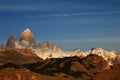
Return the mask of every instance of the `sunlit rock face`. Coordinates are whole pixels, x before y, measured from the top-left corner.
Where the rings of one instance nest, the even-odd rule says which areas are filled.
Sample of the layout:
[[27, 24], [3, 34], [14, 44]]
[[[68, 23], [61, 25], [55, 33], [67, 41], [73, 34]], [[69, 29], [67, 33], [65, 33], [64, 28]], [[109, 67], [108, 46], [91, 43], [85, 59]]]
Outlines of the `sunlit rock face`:
[[[37, 47], [34, 37], [34, 36], [30, 29], [28, 28], [26, 29], [21, 33], [18, 43], [20, 42], [20, 44], [22, 47], [32, 49]], [[17, 44], [16, 47], [18, 46]]]
[[29, 49], [33, 49], [37, 47], [34, 37], [34, 36], [30, 29], [29, 30], [28, 28], [24, 30], [21, 34], [19, 38], [20, 39], [15, 39], [14, 36], [10, 35], [10, 36], [7, 42], [6, 47], [7, 48], [17, 48], [21, 49], [25, 48]]
[[44, 42], [38, 45], [38, 49], [34, 50], [35, 53], [40, 57], [44, 59], [51, 58], [62, 58], [64, 53], [64, 51], [56, 44], [51, 44], [47, 41]]
[[28, 27], [27, 29], [22, 32], [20, 36], [20, 41], [25, 40], [29, 42], [30, 43], [31, 42], [35, 42], [33, 33], [31, 31]]

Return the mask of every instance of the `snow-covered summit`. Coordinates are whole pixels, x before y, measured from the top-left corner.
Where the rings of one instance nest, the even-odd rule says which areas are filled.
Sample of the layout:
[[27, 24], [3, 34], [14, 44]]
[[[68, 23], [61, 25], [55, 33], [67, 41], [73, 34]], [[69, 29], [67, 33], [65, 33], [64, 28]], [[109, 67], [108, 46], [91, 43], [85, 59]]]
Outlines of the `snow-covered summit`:
[[89, 55], [90, 54], [94, 54], [100, 56], [101, 56], [110, 64], [108, 65], [113, 65], [114, 62], [116, 57], [117, 57], [117, 53], [116, 55], [117, 51], [113, 50], [115, 51], [111, 50], [113, 51], [108, 51], [101, 48], [93, 48], [89, 51], [88, 52], [87, 54]]

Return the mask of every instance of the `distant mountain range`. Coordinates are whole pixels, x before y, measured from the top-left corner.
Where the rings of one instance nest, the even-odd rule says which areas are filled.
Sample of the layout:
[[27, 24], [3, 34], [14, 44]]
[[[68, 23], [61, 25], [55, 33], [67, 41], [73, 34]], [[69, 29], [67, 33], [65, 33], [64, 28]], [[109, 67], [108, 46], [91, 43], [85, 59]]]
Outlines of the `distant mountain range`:
[[[104, 73], [102, 73], [103, 72], [107, 70], [105, 73], [110, 73], [111, 75], [111, 71], [115, 69], [114, 67], [118, 66], [119, 66], [120, 62], [120, 55], [117, 51], [113, 50], [111, 51], [107, 51], [101, 48], [92, 48], [91, 50], [84, 52], [83, 52], [79, 49], [78, 48], [72, 51], [68, 51], [64, 52], [58, 45], [59, 44], [51, 44], [47, 41], [46, 41], [42, 43], [38, 43], [36, 42], [33, 34], [30, 29], [27, 28], [26, 30], [22, 32], [19, 38], [17, 39], [12, 35], [10, 35], [8, 39], [5, 47], [2, 45], [1, 44], [0, 51], [0, 80], [41, 80], [42, 77], [42, 80], [66, 80], [99, 80], [100, 74], [104, 76]], [[118, 79], [113, 78], [116, 80], [120, 79], [120, 77], [117, 76]], [[11, 78], [8, 76], [12, 75]], [[107, 79], [105, 80], [111, 80], [109, 79], [105, 78]], [[116, 68], [118, 69], [119, 69], [118, 67]], [[12, 72], [12, 74], [9, 73]]]
[[22, 32], [19, 38], [19, 39], [14, 38], [14, 36], [12, 35], [10, 35], [8, 40], [6, 44], [6, 48], [8, 49], [12, 48], [25, 49], [29, 49], [33, 51], [33, 53], [34, 53], [38, 56], [43, 59], [52, 58], [58, 58], [69, 57], [76, 56], [81, 57], [85, 57], [90, 54], [95, 54], [99, 56], [102, 56], [109, 64], [110, 65], [114, 65], [112, 64], [116, 63], [116, 59], [120, 57], [119, 56], [118, 52], [114, 50], [110, 51], [103, 50], [102, 48], [93, 48], [90, 50], [86, 52], [85, 52], [80, 51], [82, 50], [76, 49], [73, 51], [69, 51], [65, 52], [56, 44], [51, 44], [47, 41], [46, 41], [43, 43], [36, 43], [35, 38], [34, 40], [34, 36], [30, 29], [27, 28], [26, 30]]

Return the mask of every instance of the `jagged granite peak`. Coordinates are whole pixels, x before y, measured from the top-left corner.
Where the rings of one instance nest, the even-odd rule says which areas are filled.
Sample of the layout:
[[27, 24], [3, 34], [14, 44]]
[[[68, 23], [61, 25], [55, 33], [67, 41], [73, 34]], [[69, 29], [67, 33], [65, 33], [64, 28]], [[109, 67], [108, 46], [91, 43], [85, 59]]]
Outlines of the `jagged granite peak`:
[[4, 44], [2, 43], [0, 46], [0, 50], [4, 50], [5, 48]]
[[63, 55], [64, 51], [56, 44], [51, 44], [47, 41], [46, 41], [41, 44], [39, 44], [39, 49], [37, 49], [34, 51], [37, 55], [43, 59], [52, 58], [59, 58], [63, 57]]
[[22, 32], [19, 38], [20, 39], [14, 39], [14, 37], [12, 36], [9, 37], [7, 44], [10, 44], [6, 46], [9, 48], [13, 48], [24, 49], [30, 49], [31, 50], [36, 54], [42, 58], [47, 59], [45, 58], [49, 58], [56, 57], [54, 58], [60, 57], [63, 55], [61, 54], [65, 52], [56, 44], [51, 44], [47, 41], [43, 42], [45, 43], [39, 44], [41, 43], [38, 44], [35, 42], [33, 34], [29, 28], [28, 28]]
[[22, 32], [20, 36], [20, 40], [25, 40], [31, 42], [35, 42], [33, 33], [31, 31], [28, 27], [27, 29], [26, 29]]
[[8, 40], [6, 44], [6, 48], [16, 48], [23, 49], [21, 48], [33, 49], [37, 47], [33, 34], [29, 28], [28, 28], [22, 32], [19, 38], [20, 39], [15, 39], [13, 35], [10, 35]]
[[[28, 28], [26, 28], [21, 34], [19, 39], [20, 40], [16, 42], [18, 47], [23, 48], [21, 47], [26, 48], [32, 49], [30, 48], [36, 48], [37, 46], [35, 41], [34, 36], [30, 29]], [[20, 42], [20, 46], [19, 44]]]
[[15, 40], [14, 36], [11, 34], [8, 39], [6, 44], [6, 48], [15, 48], [15, 43], [14, 45]]
[[39, 44], [39, 48], [42, 49], [47, 50], [52, 49], [52, 45], [48, 42], [50, 41], [44, 41], [43, 43]]
[[63, 53], [63, 51], [59, 46], [58, 44], [54, 44], [53, 46], [52, 44], [52, 50], [57, 53], [57, 52], [62, 53]]
[[39, 45], [40, 47], [41, 48], [45, 50], [43, 51], [49, 51], [49, 50], [53, 53], [61, 53], [62, 52], [63, 54], [63, 51], [59, 46], [58, 44], [50, 44], [49, 41], [44, 41], [43, 43]]

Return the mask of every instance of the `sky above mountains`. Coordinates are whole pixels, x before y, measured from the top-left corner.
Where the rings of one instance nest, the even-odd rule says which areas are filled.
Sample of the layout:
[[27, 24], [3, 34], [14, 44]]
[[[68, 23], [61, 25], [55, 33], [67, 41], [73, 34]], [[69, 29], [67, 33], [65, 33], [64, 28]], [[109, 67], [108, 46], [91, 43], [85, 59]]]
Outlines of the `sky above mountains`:
[[84, 50], [88, 50], [92, 48], [93, 47], [101, 47], [108, 50], [114, 49], [120, 52], [120, 47], [119, 49], [120, 43], [120, 0], [0, 0], [0, 43], [5, 43], [8, 38], [10, 34], [12, 34], [17, 38], [19, 38], [20, 33], [26, 29], [26, 28], [30, 28], [34, 35], [37, 42], [42, 42], [47, 40], [48, 41], [52, 43], [58, 43], [62, 49], [67, 50], [72, 50], [76, 48], [79, 48], [84, 51]]

